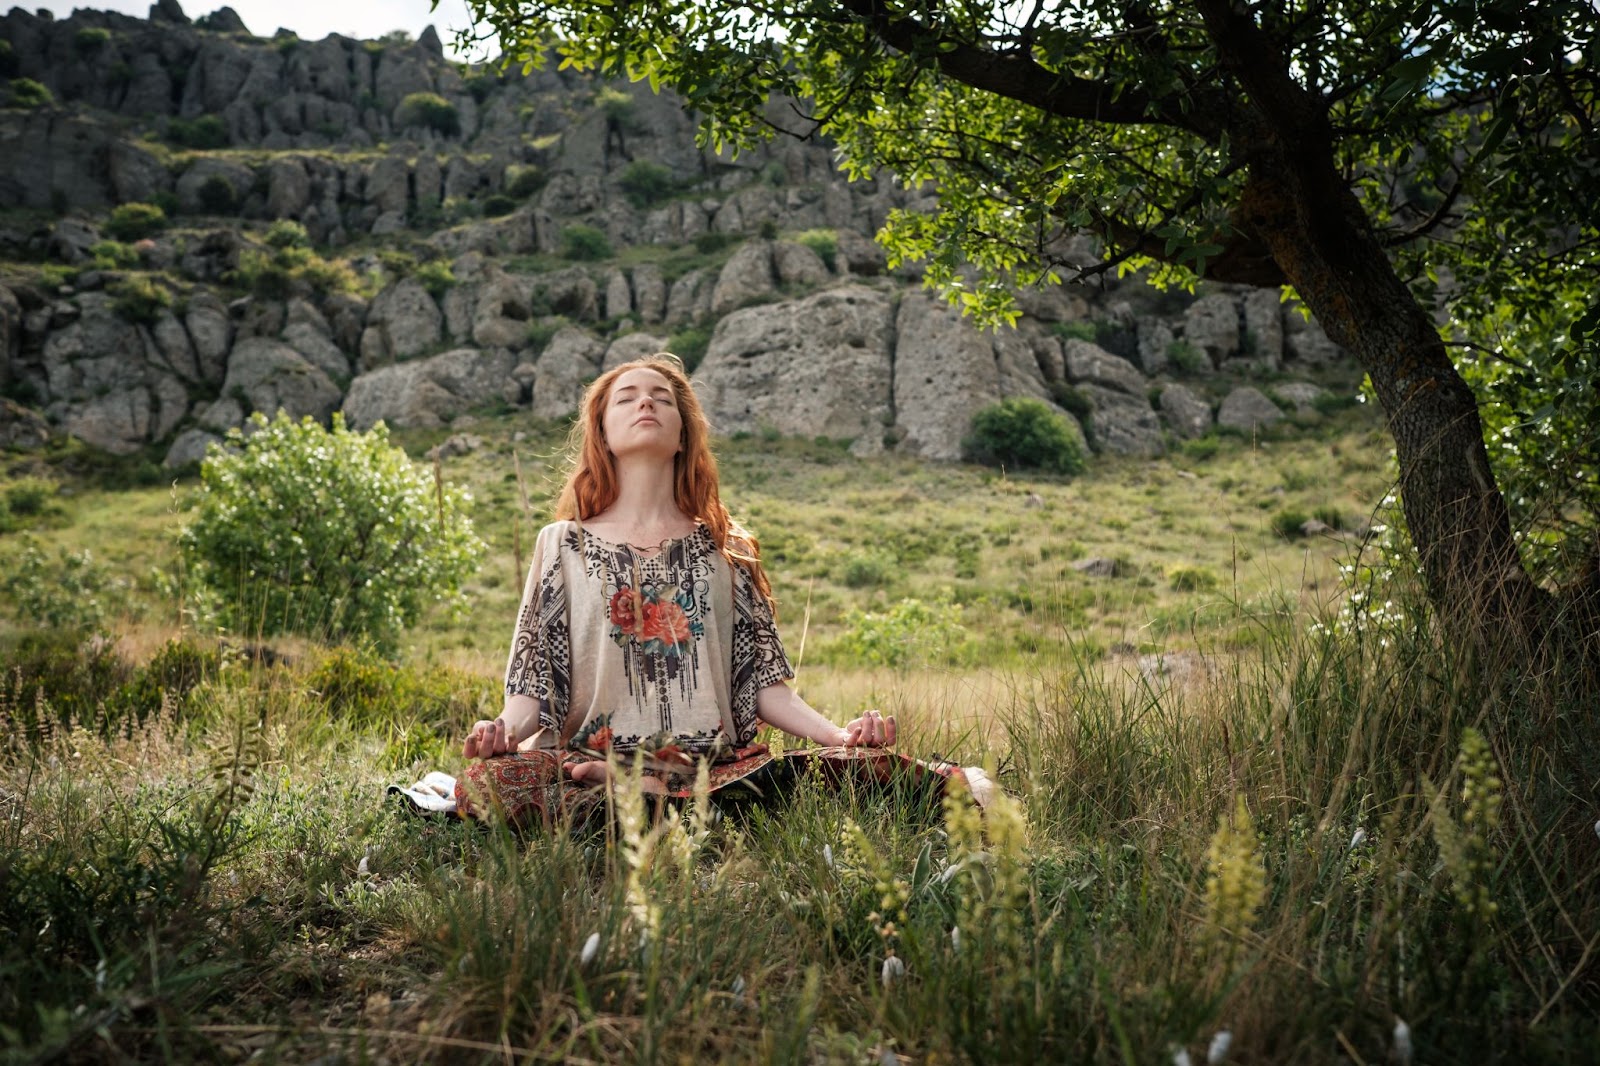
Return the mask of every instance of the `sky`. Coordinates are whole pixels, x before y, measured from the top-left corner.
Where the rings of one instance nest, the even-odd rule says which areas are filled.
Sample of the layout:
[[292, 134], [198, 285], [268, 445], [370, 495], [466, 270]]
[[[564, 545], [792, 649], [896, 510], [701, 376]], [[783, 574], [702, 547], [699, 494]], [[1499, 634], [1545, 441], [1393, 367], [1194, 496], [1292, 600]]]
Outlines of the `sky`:
[[[434, 25], [449, 57], [483, 59], [482, 55], [457, 55], [453, 32], [470, 24], [465, 0], [439, 0], [438, 10], [433, 10], [429, 0], [179, 0], [191, 20], [223, 6], [232, 6], [252, 33], [266, 38], [282, 27], [293, 31], [304, 40], [318, 40], [333, 32], [357, 39], [375, 39], [395, 29], [403, 29], [417, 37], [428, 24]], [[48, 9], [63, 19], [77, 7], [112, 11], [147, 18], [153, 0], [92, 0], [86, 3], [67, 0], [13, 0], [18, 5], [31, 10]]]

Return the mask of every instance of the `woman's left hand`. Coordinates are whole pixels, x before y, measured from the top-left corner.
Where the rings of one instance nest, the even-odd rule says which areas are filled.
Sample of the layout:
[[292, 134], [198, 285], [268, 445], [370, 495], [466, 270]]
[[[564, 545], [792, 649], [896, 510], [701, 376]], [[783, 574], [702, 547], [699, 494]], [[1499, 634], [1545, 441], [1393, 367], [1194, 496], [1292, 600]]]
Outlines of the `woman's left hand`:
[[894, 744], [896, 733], [896, 720], [894, 716], [885, 717], [878, 710], [870, 710], [846, 724], [842, 731], [844, 736], [841, 742], [843, 746], [884, 747]]

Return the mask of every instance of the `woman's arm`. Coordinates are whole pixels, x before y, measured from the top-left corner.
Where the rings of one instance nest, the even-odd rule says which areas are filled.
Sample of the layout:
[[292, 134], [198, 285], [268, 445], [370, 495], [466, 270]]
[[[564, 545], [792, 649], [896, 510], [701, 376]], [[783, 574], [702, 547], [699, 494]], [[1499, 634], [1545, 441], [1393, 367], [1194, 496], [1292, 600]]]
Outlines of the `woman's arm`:
[[757, 715], [763, 721], [789, 734], [810, 739], [826, 746], [885, 746], [895, 743], [896, 723], [894, 716], [886, 718], [876, 711], [870, 711], [841, 728], [811, 707], [786, 684], [781, 682], [761, 688], [757, 694]]
[[[506, 671], [507, 691], [502, 712], [495, 720], [478, 720], [470, 729], [463, 746], [463, 755], [468, 758], [485, 758], [512, 751], [535, 734], [539, 727], [539, 700], [524, 692], [512, 692], [513, 681], [526, 672], [529, 663], [519, 663], [519, 657], [526, 655], [536, 636], [524, 627], [537, 625], [533, 608], [537, 601], [538, 587], [543, 575], [543, 560], [553, 526], [547, 526], [537, 537], [513, 636], [511, 652]], [[522, 688], [526, 687], [527, 677], [522, 677]]]

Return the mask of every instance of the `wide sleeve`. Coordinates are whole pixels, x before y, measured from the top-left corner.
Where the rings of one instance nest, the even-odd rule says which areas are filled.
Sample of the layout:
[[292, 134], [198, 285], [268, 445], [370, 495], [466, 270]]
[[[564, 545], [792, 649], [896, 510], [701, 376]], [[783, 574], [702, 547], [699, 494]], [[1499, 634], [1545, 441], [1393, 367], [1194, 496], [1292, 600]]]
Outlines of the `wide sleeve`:
[[734, 614], [732, 678], [732, 715], [739, 745], [749, 744], [757, 731], [757, 695], [762, 688], [791, 679], [794, 673], [783, 647], [770, 606], [757, 588], [755, 582], [745, 567], [732, 562]]
[[571, 679], [567, 593], [561, 561], [559, 524], [547, 525], [538, 535], [512, 639], [505, 677], [506, 710], [525, 718], [536, 704], [538, 725], [560, 732], [570, 705]]

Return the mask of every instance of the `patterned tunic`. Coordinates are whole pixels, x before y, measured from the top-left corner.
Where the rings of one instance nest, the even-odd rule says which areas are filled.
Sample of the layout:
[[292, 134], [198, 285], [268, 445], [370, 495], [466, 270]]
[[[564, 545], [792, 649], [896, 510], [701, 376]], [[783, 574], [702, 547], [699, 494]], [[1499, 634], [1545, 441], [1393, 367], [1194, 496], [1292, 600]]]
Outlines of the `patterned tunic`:
[[536, 702], [540, 747], [564, 747], [575, 738], [587, 750], [654, 751], [671, 745], [685, 752], [715, 755], [750, 743], [757, 729], [756, 696], [761, 688], [793, 677], [770, 611], [746, 569], [719, 553], [704, 525], [648, 555], [624, 544], [612, 544], [567, 521], [550, 524], [539, 533], [512, 643], [505, 683], [508, 711], [524, 700]]

